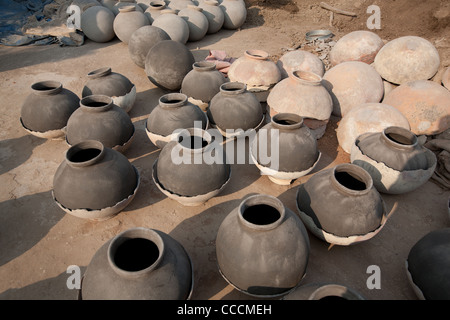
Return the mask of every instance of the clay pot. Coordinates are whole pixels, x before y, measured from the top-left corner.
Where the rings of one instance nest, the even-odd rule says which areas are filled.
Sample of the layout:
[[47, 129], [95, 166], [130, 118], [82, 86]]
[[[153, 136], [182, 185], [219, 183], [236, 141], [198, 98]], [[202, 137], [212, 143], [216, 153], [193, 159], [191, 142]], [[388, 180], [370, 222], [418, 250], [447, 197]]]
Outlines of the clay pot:
[[[305, 175], [312, 171], [318, 162], [321, 154], [317, 146], [317, 140], [312, 134], [309, 128], [304, 125], [301, 117], [295, 114], [285, 113], [280, 113], [271, 118], [271, 122], [259, 130], [251, 144], [250, 150], [253, 162], [260, 170], [263, 175], [267, 175], [272, 182], [282, 185], [289, 185], [296, 179]], [[265, 157], [270, 154], [271, 163], [266, 163]], [[261, 157], [261, 148], [266, 149], [266, 154]], [[273, 160], [276, 155], [277, 161]]]
[[143, 13], [144, 11], [136, 2], [135, 0], [119, 0], [112, 8], [111, 10], [116, 17], [120, 12], [120, 10], [121, 8], [131, 6], [135, 8], [135, 11], [138, 11]]
[[97, 250], [86, 269], [81, 286], [81, 299], [86, 300], [183, 300], [190, 299], [194, 283], [193, 266], [190, 257], [182, 245], [169, 235], [159, 230], [138, 227], [125, 230], [107, 242]]
[[189, 102], [186, 95], [179, 93], [171, 93], [162, 96], [159, 100], [159, 104], [152, 110], [146, 122], [146, 133], [153, 144], [160, 148], [162, 148], [176, 136], [178, 135], [178, 130], [197, 127], [206, 130], [208, 126], [208, 119], [205, 113], [197, 106]]
[[360, 61], [347, 61], [334, 66], [325, 73], [323, 79], [323, 84], [330, 93], [333, 100], [333, 115], [342, 117], [354, 107], [366, 103], [380, 102], [383, 97], [384, 88], [382, 79], [372, 66]]
[[329, 243], [340, 245], [349, 245], [369, 240], [381, 230], [388, 217], [383, 200], [373, 185], [373, 181], [369, 173], [362, 168], [354, 164], [340, 164], [332, 168], [323, 170], [315, 174], [306, 182], [299, 186], [297, 194], [297, 207], [302, 220], [310, 231], [318, 238]]
[[224, 21], [223, 28], [233, 30], [240, 28], [245, 22], [247, 15], [247, 11], [244, 0], [224, 0], [220, 3], [220, 7], [224, 13]]
[[225, 152], [220, 144], [212, 141], [211, 135], [206, 131], [196, 128], [190, 128], [179, 132], [179, 135], [171, 141], [162, 149], [158, 158], [153, 165], [153, 181], [163, 194], [185, 206], [197, 206], [204, 203], [213, 197], [219, 194], [229, 181], [231, 176], [231, 167], [226, 158]]
[[111, 10], [114, 6], [115, 5], [120, 1], [116, 0], [99, 0], [100, 4], [105, 7]]
[[[150, 5], [153, 0], [136, 0], [136, 3], [141, 7], [144, 12], [148, 9]], [[164, 4], [166, 3], [163, 0]]]
[[144, 69], [145, 67], [145, 60], [149, 50], [157, 43], [164, 40], [171, 40], [168, 34], [163, 30], [157, 27], [149, 25], [140, 28], [133, 33], [130, 39], [128, 44], [128, 48], [129, 54], [134, 63], [138, 66]]
[[86, 140], [69, 148], [66, 154], [65, 159], [59, 166], [54, 176], [53, 183], [53, 197], [58, 206], [67, 213], [83, 219], [94, 220], [105, 220], [114, 216], [124, 209], [133, 199], [139, 186], [139, 171], [120, 153], [104, 146], [100, 141]]
[[82, 98], [92, 95], [105, 95], [110, 97], [113, 99], [113, 103], [124, 110], [125, 112], [129, 112], [133, 108], [136, 98], [136, 87], [129, 79], [120, 73], [112, 72], [112, 69], [108, 67], [104, 67], [92, 71], [87, 74], [88, 80], [84, 86], [82, 92]]
[[360, 294], [351, 288], [344, 285], [332, 283], [313, 283], [297, 287], [295, 290], [283, 297], [283, 300], [347, 300], [366, 300]]
[[247, 130], [256, 130], [263, 124], [265, 117], [262, 110], [261, 104], [253, 93], [246, 90], [246, 85], [239, 82], [230, 82], [220, 85], [220, 92], [213, 97], [207, 110], [207, 114], [211, 125], [218, 129], [223, 136], [229, 138], [245, 135]]
[[154, 20], [159, 16], [161, 15], [161, 11], [167, 8], [167, 6], [165, 2], [161, 0], [159, 1], [152, 1], [150, 2], [148, 7], [145, 11], [144, 13], [148, 19], [151, 25], [152, 23], [153, 25]]
[[210, 101], [220, 90], [220, 86], [226, 82], [226, 79], [222, 73], [216, 69], [214, 62], [202, 61], [193, 63], [193, 68], [185, 77], [182, 82], [181, 88], [181, 92], [185, 94], [190, 98], [191, 102], [199, 106], [204, 111], [206, 111]]
[[185, 76], [190, 72], [195, 61], [193, 54], [191, 52], [186, 46], [179, 42], [174, 40], [165, 40], [157, 43], [150, 49], [146, 57], [145, 64], [145, 71], [150, 81], [157, 86], [163, 89], [171, 91], [177, 91], [181, 89], [182, 82]]
[[443, 86], [450, 90], [450, 67], [447, 67], [444, 72], [442, 76], [442, 80], [441, 81]]
[[135, 6], [124, 6], [119, 9], [119, 13], [114, 20], [113, 27], [117, 37], [123, 42], [127, 44], [132, 36], [133, 32], [142, 27], [150, 24], [148, 19], [142, 11], [138, 11]]
[[221, 30], [224, 23], [224, 14], [222, 10], [219, 6], [219, 2], [214, 0], [206, 0], [198, 4], [203, 9], [202, 13], [205, 15], [208, 21], [208, 27], [207, 34], [212, 34], [216, 33]]
[[189, 28], [188, 24], [185, 19], [177, 15], [176, 11], [169, 9], [161, 10], [161, 14], [153, 21], [152, 26], [158, 27], [162, 29], [170, 36], [171, 40], [179, 42], [182, 44], [186, 44], [189, 38]]
[[169, 3], [169, 7], [170, 9], [175, 11], [178, 12], [186, 8], [190, 5], [194, 5], [194, 3], [190, 0], [170, 0]]
[[218, 229], [216, 241], [217, 264], [220, 272], [226, 281], [238, 290], [248, 295], [261, 298], [266, 297], [277, 297], [288, 293], [296, 287], [305, 275], [310, 253], [310, 244], [308, 234], [301, 220], [278, 199], [269, 195], [260, 194], [248, 197], [241, 202], [239, 206], [226, 216]]
[[66, 142], [70, 145], [74, 145], [85, 140], [98, 140], [106, 147], [122, 152], [126, 151], [134, 138], [135, 128], [128, 114], [122, 109], [115, 105], [110, 97], [102, 95], [92, 95], [81, 99], [80, 106], [70, 117], [67, 124]]
[[396, 194], [406, 193], [416, 189], [425, 183], [432, 175], [435, 169], [437, 161], [433, 152], [418, 144], [418, 138], [410, 131], [401, 127], [389, 127], [380, 132], [361, 134], [354, 142], [351, 152], [351, 162], [365, 169], [372, 177], [374, 185], [378, 191], [385, 193]]
[[420, 80], [402, 84], [388, 94], [383, 101], [388, 104], [396, 108], [408, 119], [412, 132], [417, 135], [434, 135], [443, 132], [450, 127], [450, 92], [437, 83], [429, 80]]
[[273, 86], [281, 80], [281, 72], [275, 63], [269, 59], [269, 55], [267, 52], [260, 50], [247, 50], [244, 54], [232, 63], [228, 72], [229, 79], [233, 82], [241, 82], [247, 84], [247, 89], [256, 95], [260, 102], [265, 102], [269, 93]]
[[301, 50], [297, 50], [293, 51], [290, 51], [284, 54], [276, 63], [279, 68], [281, 72], [281, 79], [287, 78], [293, 72], [298, 70], [303, 71], [308, 71], [316, 74], [321, 77], [324, 75], [325, 69], [322, 60], [316, 55], [307, 51]]
[[336, 131], [339, 144], [344, 151], [350, 154], [352, 146], [359, 135], [370, 132], [380, 132], [387, 127], [394, 126], [402, 127], [408, 130], [410, 130], [409, 122], [401, 112], [392, 106], [382, 103], [366, 103], [351, 109], [341, 120]]
[[270, 108], [270, 114], [273, 116], [278, 113], [294, 113], [304, 118], [305, 124], [312, 130], [316, 138], [320, 138], [324, 133], [333, 109], [333, 101], [328, 91], [322, 84], [322, 78], [318, 75], [312, 72], [295, 70], [289, 77], [277, 83], [271, 91], [267, 99], [267, 103]]
[[41, 81], [31, 85], [31, 92], [26, 98], [21, 108], [21, 114], [20, 121], [23, 127], [27, 132], [40, 138], [53, 139], [60, 139], [64, 138], [67, 122], [72, 113], [79, 107], [79, 98], [76, 94], [69, 90], [65, 89], [61, 83], [56, 81]]
[[103, 43], [112, 40], [115, 36], [113, 25], [115, 16], [111, 10], [105, 7], [99, 6], [94, 6], [89, 8], [81, 14], [81, 28], [86, 37], [93, 41]]
[[188, 41], [198, 41], [204, 38], [208, 30], [209, 25], [208, 20], [203, 13], [203, 8], [199, 7], [192, 4], [183, 9], [178, 12], [178, 16], [179, 16], [185, 19], [188, 25], [189, 29], [189, 36]]
[[415, 36], [405, 36], [393, 40], [386, 43], [376, 56], [374, 62], [374, 67], [384, 80], [397, 84], [402, 84], [413, 81], [420, 80], [426, 80], [431, 78], [437, 73], [440, 63], [439, 53], [433, 45], [427, 40], [423, 38]]
[[384, 45], [383, 40], [374, 32], [363, 30], [354, 31], [347, 34], [340, 38], [332, 48], [329, 55], [331, 65], [333, 66], [346, 61], [359, 61], [364, 62], [370, 65], [374, 62], [375, 57], [380, 50]]

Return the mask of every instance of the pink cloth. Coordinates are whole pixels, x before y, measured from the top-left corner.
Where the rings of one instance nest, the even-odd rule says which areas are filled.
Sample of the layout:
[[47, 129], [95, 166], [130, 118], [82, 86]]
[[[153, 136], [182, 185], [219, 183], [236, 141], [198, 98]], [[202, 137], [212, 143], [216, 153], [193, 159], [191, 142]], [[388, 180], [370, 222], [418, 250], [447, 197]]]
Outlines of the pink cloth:
[[226, 76], [230, 66], [236, 60], [235, 58], [227, 57], [227, 55], [225, 51], [217, 50], [210, 50], [210, 54], [204, 59], [207, 61], [211, 61], [215, 63], [217, 69], [220, 71]]

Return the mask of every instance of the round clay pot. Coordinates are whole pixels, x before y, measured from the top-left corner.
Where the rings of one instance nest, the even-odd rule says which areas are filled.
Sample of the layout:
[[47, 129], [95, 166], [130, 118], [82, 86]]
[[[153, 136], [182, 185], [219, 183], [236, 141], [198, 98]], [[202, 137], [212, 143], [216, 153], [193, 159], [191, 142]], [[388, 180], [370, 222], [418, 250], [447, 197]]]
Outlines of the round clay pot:
[[202, 61], [193, 63], [193, 68], [183, 79], [181, 87], [181, 92], [187, 95], [190, 99], [192, 103], [197, 104], [205, 112], [209, 104], [209, 103], [216, 94], [220, 92], [220, 86], [227, 81], [222, 72], [218, 71], [214, 63], [206, 61]]
[[376, 56], [374, 62], [374, 67], [384, 80], [397, 84], [403, 84], [411, 81], [422, 80], [426, 80], [431, 78], [437, 73], [440, 63], [439, 53], [433, 45], [427, 40], [423, 38], [415, 36], [403, 36], [390, 41], [383, 46]]
[[112, 72], [112, 69], [108, 67], [104, 67], [92, 71], [87, 74], [88, 80], [84, 86], [82, 92], [82, 98], [92, 95], [105, 95], [110, 97], [113, 99], [113, 103], [124, 110], [125, 112], [129, 112], [133, 108], [136, 98], [136, 87], [129, 79], [120, 73]]
[[146, 122], [146, 133], [153, 144], [160, 148], [162, 148], [176, 136], [178, 135], [178, 130], [190, 128], [199, 128], [206, 130], [208, 126], [208, 119], [205, 113], [197, 106], [189, 102], [186, 95], [179, 93], [172, 93], [161, 96], [159, 100], [159, 104], [152, 110]]
[[223, 28], [233, 30], [240, 28], [245, 22], [247, 15], [247, 11], [244, 0], [224, 0], [220, 3], [220, 7], [224, 14], [224, 19]]
[[219, 194], [229, 181], [231, 176], [231, 166], [227, 161], [225, 153], [222, 146], [217, 142], [213, 141], [211, 135], [206, 131], [196, 128], [191, 128], [180, 131], [178, 136], [171, 141], [162, 149], [158, 158], [153, 165], [153, 181], [163, 194], [185, 206], [197, 206], [204, 203], [213, 197]]
[[190, 72], [195, 61], [194, 56], [188, 48], [180, 42], [172, 40], [165, 40], [157, 43], [150, 49], [146, 57], [145, 66], [146, 73], [150, 81], [154, 84], [163, 89], [171, 91], [177, 91], [181, 89], [182, 82], [185, 76]]
[[80, 106], [70, 117], [67, 124], [66, 142], [70, 145], [74, 145], [85, 140], [98, 140], [106, 147], [111, 148], [120, 152], [124, 152], [129, 146], [134, 138], [135, 128], [128, 114], [122, 109], [115, 105], [110, 97], [102, 95], [92, 95], [81, 99]]
[[[267, 175], [272, 182], [282, 185], [289, 185], [296, 179], [305, 175], [312, 171], [320, 159], [320, 151], [318, 150], [316, 138], [311, 133], [310, 129], [303, 124], [303, 119], [296, 114], [284, 113], [280, 113], [271, 118], [271, 122], [260, 129], [251, 144], [250, 151], [253, 162], [260, 170], [263, 175]], [[261, 155], [261, 147], [265, 150], [266, 154]], [[270, 163], [265, 163], [270, 153]]]
[[128, 44], [128, 48], [129, 54], [134, 63], [141, 68], [145, 69], [145, 60], [149, 50], [157, 43], [164, 40], [171, 40], [169, 35], [163, 30], [154, 26], [148, 25], [140, 28], [133, 33], [130, 39]]
[[289, 75], [289, 78], [284, 79], [275, 85], [271, 91], [267, 99], [267, 103], [270, 108], [270, 114], [273, 116], [278, 113], [292, 113], [297, 114], [305, 119], [305, 125], [309, 127], [313, 132], [316, 138], [320, 138], [324, 133], [333, 109], [333, 101], [328, 91], [322, 84], [322, 78], [318, 75], [312, 72], [296, 70]]
[[385, 98], [383, 102], [396, 108], [408, 119], [412, 132], [417, 135], [433, 135], [441, 133], [450, 128], [450, 92], [437, 83], [429, 80], [419, 80], [406, 83], [399, 86], [390, 92]]
[[207, 114], [211, 125], [218, 129], [223, 136], [229, 138], [245, 135], [248, 130], [252, 131], [257, 129], [263, 124], [265, 117], [262, 110], [261, 104], [253, 93], [247, 90], [245, 84], [238, 82], [229, 82], [220, 85], [220, 92], [213, 97], [207, 110]]
[[302, 220], [310, 231], [318, 238], [329, 243], [340, 245], [349, 245], [369, 240], [379, 232], [387, 220], [387, 215], [384, 203], [380, 195], [373, 185], [373, 181], [369, 173], [362, 168], [354, 164], [340, 164], [332, 168], [323, 170], [315, 174], [306, 182], [299, 186], [297, 194], [297, 207]]
[[31, 134], [41, 138], [52, 139], [60, 139], [64, 138], [67, 122], [72, 113], [78, 108], [80, 99], [76, 94], [69, 90], [65, 89], [61, 83], [57, 81], [42, 81], [31, 84], [31, 92], [26, 98], [21, 108], [21, 114], [20, 121], [24, 129]]
[[165, 2], [161, 0], [159, 1], [152, 1], [150, 2], [148, 7], [145, 11], [144, 13], [148, 19], [151, 25], [152, 23], [153, 25], [154, 20], [159, 16], [161, 15], [161, 11], [167, 8], [167, 6]]
[[176, 11], [169, 9], [161, 10], [161, 14], [153, 21], [152, 26], [158, 27], [162, 29], [170, 36], [171, 40], [179, 42], [182, 44], [186, 44], [189, 38], [189, 28], [188, 24], [185, 19], [177, 15]]
[[442, 80], [441, 81], [443, 86], [450, 90], [450, 67], [447, 67], [444, 72], [442, 76]]
[[116, 17], [120, 12], [120, 9], [124, 7], [133, 6], [135, 9], [135, 11], [141, 12], [143, 13], [144, 11], [136, 2], [135, 0], [119, 0], [112, 8], [111, 10]]
[[269, 195], [259, 194], [248, 197], [242, 201], [238, 207], [231, 211], [225, 218], [218, 229], [216, 243], [217, 264], [220, 272], [226, 281], [238, 290], [246, 294], [260, 298], [281, 296], [288, 293], [296, 287], [305, 275], [310, 253], [310, 244], [307, 232], [301, 220], [278, 199]]
[[293, 72], [298, 70], [303, 71], [308, 71], [316, 74], [321, 77], [324, 75], [325, 69], [322, 60], [316, 55], [307, 51], [301, 50], [297, 50], [293, 51], [290, 51], [284, 54], [276, 63], [279, 68], [281, 72], [281, 79], [287, 78]]
[[380, 50], [384, 45], [383, 40], [374, 32], [363, 30], [354, 31], [347, 34], [340, 38], [332, 48], [329, 55], [331, 65], [333, 66], [346, 61], [359, 61], [364, 62], [370, 65], [374, 62], [375, 57]]
[[450, 300], [450, 228], [444, 228], [429, 232], [418, 241], [414, 245], [410, 250], [406, 262], [406, 272], [410, 283], [418, 298], [424, 300]]
[[118, 0], [99, 0], [100, 4], [105, 7], [111, 10], [114, 6], [115, 5], [118, 3]]
[[391, 194], [401, 194], [409, 192], [416, 189], [425, 183], [431, 177], [434, 172], [437, 162], [435, 154], [430, 150], [420, 145], [417, 138], [410, 130], [400, 127], [389, 127], [380, 132], [361, 134], [354, 142], [351, 152], [351, 162], [365, 169], [372, 177], [374, 185], [378, 191]]
[[123, 42], [127, 44], [132, 36], [133, 32], [142, 27], [150, 24], [148, 19], [142, 11], [138, 11], [135, 6], [124, 6], [119, 9], [119, 14], [115, 17], [113, 25], [116, 36]]
[[58, 206], [67, 213], [83, 219], [94, 220], [105, 220], [114, 216], [124, 209], [133, 199], [139, 186], [139, 171], [120, 153], [104, 146], [100, 141], [86, 140], [69, 148], [66, 154], [65, 159], [59, 166], [54, 176], [53, 183], [53, 197]]
[[81, 28], [86, 37], [93, 41], [103, 43], [112, 40], [115, 36], [113, 25], [115, 16], [111, 10], [105, 7], [101, 6], [94, 6], [90, 7], [81, 14]]
[[344, 285], [331, 283], [313, 283], [298, 287], [283, 298], [283, 300], [347, 300], [366, 300], [359, 293], [352, 289]]
[[181, 10], [186, 8], [190, 5], [194, 5], [194, 3], [190, 0], [170, 0], [169, 3], [169, 8], [177, 12], [181, 11]]
[[379, 132], [388, 127], [393, 126], [403, 127], [404, 129], [410, 130], [409, 122], [405, 116], [397, 109], [389, 105], [382, 103], [366, 103], [351, 109], [340, 121], [337, 128], [336, 133], [339, 144], [343, 150], [349, 154], [351, 153], [352, 146], [357, 137], [364, 133], [373, 132]]
[[224, 23], [224, 14], [222, 10], [219, 6], [219, 2], [214, 0], [206, 0], [198, 4], [203, 9], [203, 13], [206, 17], [208, 21], [208, 27], [207, 34], [212, 34], [216, 33], [221, 30]]
[[333, 100], [333, 115], [342, 117], [354, 107], [364, 103], [380, 102], [383, 97], [384, 89], [383, 82], [380, 76], [372, 66], [360, 61], [347, 61], [339, 64], [326, 71], [323, 78], [323, 84], [330, 93]]
[[[141, 7], [144, 12], [148, 9], [150, 5], [153, 0], [136, 0], [136, 3]], [[163, 0], [164, 4], [166, 3]]]
[[81, 289], [81, 299], [86, 300], [183, 300], [190, 299], [194, 283], [193, 266], [190, 257], [182, 245], [169, 235], [159, 230], [137, 227], [124, 231], [108, 241], [98, 249], [88, 265], [84, 274]]
[[275, 63], [269, 59], [269, 55], [267, 52], [260, 50], [247, 50], [244, 54], [232, 63], [227, 74], [231, 82], [241, 82], [247, 84], [247, 89], [255, 94], [260, 102], [265, 102], [269, 93], [273, 86], [281, 80], [281, 72]]
[[208, 20], [204, 14], [202, 8], [192, 4], [187, 6], [186, 8], [182, 9], [178, 12], [178, 16], [179, 16], [185, 19], [188, 25], [189, 29], [189, 36], [188, 41], [198, 41], [204, 38], [208, 30], [209, 24]]

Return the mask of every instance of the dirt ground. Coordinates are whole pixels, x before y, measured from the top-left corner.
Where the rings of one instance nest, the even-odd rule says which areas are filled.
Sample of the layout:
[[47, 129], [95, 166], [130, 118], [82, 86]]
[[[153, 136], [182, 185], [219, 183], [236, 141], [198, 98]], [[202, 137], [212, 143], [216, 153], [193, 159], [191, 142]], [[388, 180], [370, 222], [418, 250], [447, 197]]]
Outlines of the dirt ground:
[[[193, 300], [252, 299], [230, 286], [220, 275], [216, 264], [215, 241], [217, 231], [224, 217], [240, 203], [241, 199], [251, 194], [261, 193], [275, 196], [296, 213], [295, 197], [298, 185], [307, 181], [315, 172], [349, 161], [349, 156], [338, 146], [335, 130], [340, 119], [332, 118], [323, 137], [318, 141], [322, 158], [313, 172], [288, 186], [275, 185], [252, 164], [233, 164], [231, 181], [221, 194], [199, 207], [185, 207], [164, 196], [152, 182], [152, 165], [160, 152], [149, 140], [144, 130], [145, 120], [164, 92], [149, 82], [144, 71], [131, 62], [126, 45], [116, 39], [104, 44], [88, 41], [80, 47], [40, 46], [0, 47], [1, 111], [0, 153], [0, 299], [77, 299], [77, 290], [69, 290], [66, 285], [68, 265], [78, 265], [84, 271], [98, 248], [121, 231], [137, 226], [157, 229], [169, 234], [185, 247], [194, 264], [194, 281]], [[141, 185], [133, 202], [114, 218], [101, 222], [92, 222], [67, 215], [53, 202], [51, 193], [53, 176], [68, 147], [65, 142], [40, 139], [25, 132], [19, 123], [20, 109], [34, 82], [50, 79], [60, 81], [64, 87], [80, 95], [89, 71], [105, 66], [128, 77], [137, 86], [137, 100], [130, 114], [137, 130], [135, 139], [125, 155], [141, 173]], [[197, 60], [203, 60], [210, 50], [223, 50], [233, 57], [239, 57], [249, 48], [266, 50], [275, 59], [289, 49], [305, 42], [305, 32], [316, 29], [330, 29], [336, 40], [350, 31], [366, 30], [367, 6], [374, 4], [381, 8], [381, 30], [373, 30], [387, 41], [406, 34], [425, 37], [435, 45], [441, 56], [441, 70], [450, 64], [450, 2], [443, 0], [422, 1], [415, 0], [369, 1], [329, 0], [330, 5], [356, 13], [357, 17], [335, 14], [330, 25], [330, 12], [320, 7], [319, 1], [303, 0], [247, 0], [248, 18], [241, 30], [231, 31], [223, 30], [200, 41], [187, 44]], [[449, 190], [445, 190], [430, 180], [415, 191], [402, 195], [382, 195], [389, 209], [398, 204], [397, 208], [380, 233], [370, 240], [353, 246], [336, 246], [332, 247], [310, 234], [311, 249], [307, 272], [300, 285], [317, 282], [338, 283], [349, 286], [370, 300], [417, 300], [405, 274], [405, 261], [412, 246], [425, 234], [436, 229], [450, 226], [448, 211]], [[369, 289], [366, 284], [368, 277], [367, 268], [372, 265], [379, 265], [381, 273], [381, 289]]]

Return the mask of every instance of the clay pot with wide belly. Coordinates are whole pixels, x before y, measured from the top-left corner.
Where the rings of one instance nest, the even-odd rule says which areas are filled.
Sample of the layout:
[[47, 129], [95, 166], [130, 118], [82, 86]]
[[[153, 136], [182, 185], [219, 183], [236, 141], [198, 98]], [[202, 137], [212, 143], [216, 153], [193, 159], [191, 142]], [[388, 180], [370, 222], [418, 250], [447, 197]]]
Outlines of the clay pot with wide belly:
[[247, 17], [247, 11], [245, 3], [243, 0], [224, 0], [220, 2], [220, 7], [224, 14], [224, 21], [223, 28], [233, 30], [240, 28], [244, 24]]
[[133, 32], [142, 27], [150, 24], [148, 18], [144, 15], [143, 11], [136, 10], [136, 6], [141, 8], [138, 5], [134, 6], [126, 6], [119, 8], [119, 14], [115, 17], [113, 25], [114, 31], [117, 37], [123, 42], [127, 44], [129, 41]]
[[203, 13], [203, 8], [197, 6], [192, 4], [187, 6], [186, 8], [182, 9], [178, 12], [178, 16], [184, 18], [188, 25], [189, 29], [189, 36], [188, 41], [198, 41], [204, 38], [208, 30], [209, 24], [208, 20]]
[[182, 44], [186, 44], [189, 38], [189, 27], [185, 19], [177, 15], [177, 11], [169, 9], [163, 9], [158, 17], [156, 17], [152, 24], [153, 26], [158, 27], [162, 29], [170, 36], [171, 40], [179, 42]]
[[115, 37], [114, 27], [113, 27], [115, 16], [111, 10], [106, 7], [100, 6], [93, 6], [84, 11], [81, 15], [81, 29], [86, 37], [93, 41], [102, 43], [107, 42], [111, 40]]
[[152, 1], [150, 2], [148, 7], [146, 8], [144, 13], [148, 19], [151, 25], [152, 23], [153, 25], [154, 20], [159, 16], [161, 15], [161, 11], [165, 9], [167, 9], [167, 7], [166, 3], [162, 0], [155, 0], [157, 1]]
[[112, 6], [111, 10], [116, 17], [120, 12], [120, 9], [126, 7], [130, 7], [130, 6], [134, 7], [135, 11], [141, 12], [145, 12], [144, 11], [141, 6], [137, 3], [136, 4], [136, 0], [119, 0]]
[[320, 58], [316, 55], [307, 51], [301, 50], [294, 50], [286, 53], [278, 60], [276, 64], [280, 68], [282, 80], [290, 76], [288, 75], [295, 71], [308, 71], [316, 74], [323, 78], [325, 70], [324, 64]]
[[130, 39], [128, 44], [128, 48], [129, 54], [134, 63], [141, 68], [145, 68], [145, 60], [149, 50], [157, 43], [164, 40], [170, 40], [169, 35], [163, 30], [159, 28], [154, 26], [148, 25], [140, 28], [133, 33]]
[[298, 287], [287, 295], [283, 297], [283, 300], [348, 300], [366, 300], [359, 293], [345, 285], [332, 283], [310, 283], [312, 284], [303, 285]]
[[224, 13], [219, 6], [219, 2], [214, 0], [204, 0], [203, 2], [199, 3], [199, 7], [203, 8], [203, 13], [206, 17], [208, 21], [208, 27], [207, 34], [212, 34], [216, 33], [221, 30], [224, 23]]

